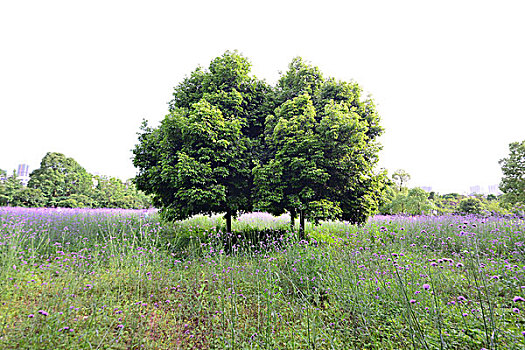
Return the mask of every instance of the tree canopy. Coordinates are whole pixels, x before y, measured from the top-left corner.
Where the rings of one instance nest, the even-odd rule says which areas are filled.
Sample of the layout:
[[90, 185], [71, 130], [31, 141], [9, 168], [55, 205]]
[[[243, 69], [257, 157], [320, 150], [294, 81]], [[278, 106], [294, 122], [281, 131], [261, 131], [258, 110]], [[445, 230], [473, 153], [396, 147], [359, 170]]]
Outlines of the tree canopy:
[[162, 213], [166, 218], [174, 220], [183, 219], [196, 214], [203, 213], [209, 214], [219, 212], [225, 212], [231, 215], [241, 211], [250, 211], [250, 182], [251, 172], [246, 144], [241, 133], [241, 123], [237, 118], [226, 119], [220, 110], [202, 98], [188, 110], [176, 109], [167, 116], [158, 129], [152, 129], [145, 125], [143, 127], [142, 141], [135, 149], [134, 165], [141, 169], [135, 180], [139, 188], [153, 195], [153, 201], [156, 206], [162, 209]]
[[[23, 186], [20, 180], [18, 179], [15, 171], [13, 171], [12, 175], [8, 177], [3, 181], [0, 181], [0, 205], [13, 206], [17, 205], [16, 195], [17, 197], [17, 192], [21, 190]], [[3, 175], [5, 177], [5, 171]]]
[[27, 186], [23, 185], [15, 172], [9, 177], [0, 177], [0, 205], [28, 207], [111, 208], [138, 209], [151, 207], [150, 199], [130, 181], [123, 182], [122, 180], [98, 175], [94, 177], [90, 174], [72, 158], [67, 157], [63, 154], [49, 151], [43, 158], [38, 169], [32, 172]]
[[46, 200], [46, 206], [50, 206], [54, 207], [63, 205], [62, 201], [67, 201], [69, 196], [75, 194], [77, 195], [84, 194], [92, 187], [92, 180], [90, 174], [72, 158], [68, 158], [63, 154], [55, 152], [48, 152], [43, 158], [38, 169], [34, 170], [30, 175], [30, 179], [28, 183], [29, 188], [39, 189], [43, 194]]
[[509, 145], [509, 156], [499, 161], [503, 173], [503, 177], [499, 187], [504, 194], [505, 201], [513, 205], [521, 204], [525, 204], [525, 140], [521, 142], [514, 142]]
[[199, 67], [174, 88], [173, 98], [169, 103], [169, 113], [155, 129], [144, 122], [139, 133], [139, 141], [134, 150], [134, 165], [140, 170], [135, 180], [138, 188], [152, 195], [154, 203], [168, 219], [183, 219], [196, 214], [226, 213], [227, 222], [239, 212], [250, 211], [255, 208], [278, 214], [289, 211], [293, 220], [299, 212], [311, 220], [340, 219], [362, 222], [376, 210], [383, 195], [385, 173], [374, 173], [379, 145], [376, 139], [381, 133], [380, 120], [372, 100], [361, 97], [362, 89], [354, 82], [342, 82], [331, 78], [325, 79], [318, 68], [308, 64], [300, 58], [295, 58], [274, 88], [250, 74], [251, 63], [239, 53], [229, 51], [212, 61], [207, 69]]
[[266, 118], [265, 139], [268, 158], [254, 169], [261, 208], [274, 213], [289, 211], [293, 219], [297, 210], [301, 210], [307, 217], [314, 221], [321, 219], [342, 219], [360, 223], [377, 210], [385, 185], [385, 173], [373, 173], [380, 147], [376, 140], [383, 130], [379, 125], [379, 118], [372, 100], [361, 98], [362, 89], [355, 83], [337, 81], [333, 78], [325, 79], [319, 69], [306, 63], [299, 57], [290, 62], [288, 71], [283, 74], [276, 87], [276, 102], [278, 106], [273, 114]]
[[160, 208], [163, 216], [169, 219], [183, 219], [195, 214], [225, 212], [229, 231], [231, 229], [231, 218], [238, 213], [252, 210], [253, 161], [261, 151], [259, 136], [263, 129], [265, 116], [271, 108], [270, 86], [249, 74], [251, 65], [247, 59], [236, 52], [228, 52], [213, 60], [207, 70], [199, 67], [174, 89], [173, 98], [169, 103], [170, 111], [158, 128], [150, 128], [145, 122], [139, 136], [139, 141], [134, 150], [134, 165], [140, 170], [135, 180], [138, 187], [153, 196], [154, 204]]

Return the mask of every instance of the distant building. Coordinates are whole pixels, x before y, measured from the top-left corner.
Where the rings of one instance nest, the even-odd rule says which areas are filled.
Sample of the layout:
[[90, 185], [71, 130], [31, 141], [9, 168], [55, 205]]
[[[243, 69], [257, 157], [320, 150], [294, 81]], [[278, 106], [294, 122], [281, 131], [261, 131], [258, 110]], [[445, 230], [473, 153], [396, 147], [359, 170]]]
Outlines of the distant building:
[[18, 165], [17, 176], [20, 177], [28, 177], [29, 175], [29, 165], [25, 164], [20, 164]]
[[489, 185], [488, 188], [488, 193], [490, 194], [497, 195], [501, 195], [502, 193], [499, 188], [499, 185]]
[[28, 183], [30, 178], [29, 175], [29, 165], [25, 164], [19, 164], [18, 166], [17, 173], [16, 173], [18, 178], [24, 186], [27, 186], [27, 182]]
[[470, 194], [481, 194], [483, 193], [482, 190], [481, 186], [477, 185], [475, 186], [470, 186]]

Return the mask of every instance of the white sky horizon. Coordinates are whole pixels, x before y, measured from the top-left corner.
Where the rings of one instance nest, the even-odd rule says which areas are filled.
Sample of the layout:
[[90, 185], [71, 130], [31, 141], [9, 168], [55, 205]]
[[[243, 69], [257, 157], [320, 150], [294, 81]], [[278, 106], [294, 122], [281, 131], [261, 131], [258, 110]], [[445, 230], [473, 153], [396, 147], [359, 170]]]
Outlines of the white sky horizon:
[[199, 65], [207, 67], [212, 59], [229, 50], [237, 50], [252, 61], [252, 74], [274, 84], [294, 56], [299, 56], [319, 67], [325, 76], [343, 80], [355, 80], [376, 102], [384, 130], [379, 165], [391, 173], [404, 168], [412, 177], [409, 186], [430, 186], [438, 193], [467, 192], [476, 184], [484, 187], [499, 184], [502, 175], [498, 161], [508, 155], [508, 143], [525, 141], [525, 48], [523, 44], [525, 1], [442, 1], [438, 3], [415, 1], [271, 1], [258, 4], [239, 1], [151, 1], [146, 4], [136, 1], [93, 1], [85, 4], [68, 1], [48, 1], [1, 2], [0, 10], [0, 168], [10, 172], [21, 163], [29, 164], [32, 172], [47, 152], [59, 152], [73, 158], [89, 172], [128, 179], [136, 174], [130, 158], [143, 117], [155, 125], [166, 115], [173, 88]]

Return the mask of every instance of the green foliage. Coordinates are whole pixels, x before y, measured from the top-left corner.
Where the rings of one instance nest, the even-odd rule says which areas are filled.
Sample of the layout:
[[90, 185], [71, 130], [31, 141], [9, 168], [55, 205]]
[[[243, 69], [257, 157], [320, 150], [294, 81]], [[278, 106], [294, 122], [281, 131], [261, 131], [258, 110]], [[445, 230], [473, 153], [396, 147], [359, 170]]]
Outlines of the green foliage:
[[276, 100], [279, 105], [274, 114], [267, 117], [264, 142], [267, 147], [267, 158], [261, 160], [254, 170], [258, 206], [275, 214], [287, 211], [292, 214], [292, 220], [297, 212], [303, 211], [308, 218], [314, 221], [337, 218], [357, 222], [364, 222], [366, 218], [375, 212], [384, 195], [387, 180], [384, 173], [374, 174], [373, 169], [377, 161], [377, 154], [380, 148], [375, 139], [382, 131], [374, 104], [370, 99], [361, 100], [361, 90], [356, 83], [338, 82], [332, 78], [325, 80], [318, 68], [307, 64], [300, 58], [295, 58], [289, 66], [289, 70], [281, 77], [276, 88]]
[[278, 105], [304, 94], [311, 96], [317, 96], [324, 82], [323, 76], [318, 67], [315, 67], [308, 64], [300, 57], [295, 57], [288, 67], [288, 71], [280, 77], [276, 89], [276, 95]]
[[184, 81], [174, 88], [173, 98], [169, 103], [170, 111], [173, 112], [177, 109], [191, 109], [192, 105], [204, 99], [219, 110], [226, 119], [236, 118], [240, 120], [242, 128], [242, 134], [253, 140], [258, 138], [264, 127], [265, 116], [273, 111], [273, 96], [271, 87], [264, 82], [250, 75], [251, 63], [236, 51], [226, 51], [223, 55], [214, 59], [210, 64], [208, 71], [200, 67], [194, 71]]
[[18, 188], [16, 192], [15, 191], [13, 195], [12, 202], [9, 204], [13, 206], [28, 207], [41, 207], [45, 206], [46, 202], [46, 198], [41, 190], [33, 188], [23, 186]]
[[134, 165], [140, 169], [135, 180], [138, 188], [153, 195], [154, 206], [160, 207], [165, 218], [172, 220], [184, 219], [196, 214], [209, 214], [221, 212], [228, 212], [234, 214], [239, 211], [250, 211], [249, 190], [250, 178], [249, 157], [246, 142], [241, 133], [241, 122], [238, 118], [227, 119], [217, 107], [203, 99], [187, 110], [181, 108], [171, 112], [162, 122], [159, 128], [152, 129], [144, 125], [140, 137], [140, 142], [134, 150]]
[[137, 189], [134, 183], [130, 181], [124, 182], [118, 178], [102, 176], [95, 176], [93, 181], [95, 185], [90, 192], [91, 202], [89, 206], [103, 208], [115, 208], [130, 209], [147, 208], [150, 206], [148, 197]]
[[290, 211], [299, 208], [306, 208], [311, 201], [320, 201], [319, 190], [327, 180], [329, 175], [321, 166], [323, 155], [316, 132], [315, 110], [308, 94], [305, 94], [286, 102], [276, 110], [275, 125], [273, 121], [274, 117], [268, 117], [265, 143], [273, 156], [267, 164], [261, 165], [254, 169], [255, 182], [260, 200], [260, 207], [277, 215], [282, 213], [286, 210]]
[[509, 207], [507, 203], [501, 201], [501, 197], [499, 198], [493, 195], [469, 197], [455, 193], [440, 195], [434, 192], [428, 193], [419, 188], [408, 189], [403, 186], [403, 191], [399, 191], [395, 188], [389, 187], [387, 199], [380, 209], [380, 213], [385, 215], [394, 214], [408, 214], [412, 215], [431, 214], [435, 213], [439, 215], [452, 214], [473, 214], [485, 216], [504, 216], [512, 213], [519, 214], [519, 207]]
[[27, 187], [23, 186], [15, 173], [11, 176], [0, 182], [0, 206], [41, 207], [48, 206], [70, 208], [113, 208], [134, 209], [147, 208], [151, 206], [149, 197], [137, 189], [135, 185], [129, 181], [125, 183], [119, 179], [100, 176], [93, 177], [89, 174], [74, 160], [58, 153], [47, 153], [41, 163], [41, 167], [32, 173]]
[[17, 192], [21, 190], [23, 186], [19, 179], [18, 180], [17, 176], [14, 170], [13, 174], [4, 181], [0, 183], [0, 205], [11, 206], [15, 206], [15, 199], [17, 195]]
[[525, 140], [521, 142], [514, 142], [509, 145], [510, 154], [508, 158], [505, 158], [499, 161], [503, 173], [503, 177], [499, 187], [504, 194], [504, 201], [513, 205], [517, 205], [517, 206], [525, 204]]
[[407, 183], [410, 179], [411, 177], [409, 173], [402, 169], [398, 169], [392, 174], [392, 178], [399, 188], [399, 191], [402, 191], [405, 187]]
[[463, 199], [459, 202], [459, 206], [458, 210], [460, 213], [469, 214], [480, 214], [483, 208], [482, 202], [479, 199], [475, 197], [471, 197]]
[[[509, 215], [511, 212], [508, 210], [503, 206], [502, 206], [498, 200], [489, 200], [483, 203], [483, 208], [486, 215], [501, 216]], [[486, 197], [488, 198], [490, 195]]]
[[226, 213], [226, 217], [255, 208], [266, 210], [277, 215], [289, 211], [293, 221], [299, 212], [315, 222], [324, 219], [340, 219], [361, 222], [376, 211], [386, 189], [386, 174], [373, 172], [380, 147], [376, 139], [382, 132], [373, 100], [361, 98], [361, 88], [355, 83], [340, 82], [333, 79], [324, 79], [319, 69], [306, 63], [300, 58], [295, 58], [274, 89], [249, 75], [251, 65], [247, 59], [235, 52], [228, 52], [213, 60], [208, 69], [198, 68], [174, 89], [169, 113], [158, 128], [151, 128], [145, 122], [139, 134], [139, 141], [134, 150], [134, 164], [140, 170], [136, 180], [137, 187], [153, 196], [154, 204], [160, 208], [164, 217], [173, 220], [186, 218], [196, 214]]
[[67, 198], [73, 194], [86, 195], [92, 186], [92, 176], [72, 158], [69, 158], [60, 153], [52, 152], [48, 152], [43, 158], [40, 164], [40, 168], [37, 169], [30, 174], [30, 179], [28, 183], [28, 188], [39, 189], [46, 199], [46, 206], [58, 207], [60, 203], [70, 203]]
[[273, 110], [273, 95], [269, 86], [249, 74], [251, 65], [247, 59], [236, 52], [227, 51], [224, 55], [213, 60], [207, 70], [200, 67], [175, 88], [170, 106], [170, 113], [156, 129], [143, 125], [137, 146], [134, 151], [134, 164], [140, 171], [135, 181], [138, 188], [152, 195], [155, 205], [161, 208], [164, 217], [171, 220], [183, 219], [196, 214], [226, 212], [227, 226], [231, 228], [231, 216], [252, 209], [252, 163], [264, 153], [259, 141], [266, 115]]
[[429, 200], [429, 193], [418, 187], [408, 190], [400, 191], [396, 191], [394, 197], [384, 204], [381, 208], [381, 213], [386, 214], [406, 214], [415, 215], [430, 214], [437, 208], [433, 201]]
[[490, 195], [487, 195], [486, 199], [488, 200], [486, 201], [497, 201], [497, 199], [498, 199], [496, 195], [492, 194], [488, 194]]
[[415, 215], [430, 214], [435, 208], [433, 202], [428, 199], [429, 193], [420, 188], [416, 188], [409, 189], [407, 199], [407, 212], [410, 214]]

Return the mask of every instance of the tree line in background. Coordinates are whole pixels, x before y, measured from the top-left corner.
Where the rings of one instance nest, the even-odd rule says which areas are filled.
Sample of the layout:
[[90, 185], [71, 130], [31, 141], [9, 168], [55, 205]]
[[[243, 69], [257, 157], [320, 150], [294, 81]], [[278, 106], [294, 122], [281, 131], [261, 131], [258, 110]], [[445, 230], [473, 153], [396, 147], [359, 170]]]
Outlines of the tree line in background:
[[38, 207], [95, 208], [112, 208], [135, 209], [147, 208], [151, 206], [150, 198], [137, 189], [131, 181], [124, 182], [118, 178], [94, 175], [90, 174], [73, 159], [59, 153], [50, 152], [45, 155], [40, 163], [40, 167], [32, 172], [28, 183], [25, 187], [14, 172], [10, 177], [2, 170], [5, 180], [0, 182], [0, 205], [7, 206]]
[[[479, 194], [466, 195], [455, 193], [450, 193], [441, 195], [435, 192], [428, 192], [418, 187], [410, 188], [406, 186], [410, 179], [410, 175], [406, 171], [399, 169], [390, 176], [392, 180], [386, 192], [385, 198], [378, 212], [385, 215], [400, 214], [413, 215], [428, 214], [433, 215], [456, 214], [471, 214], [489, 216], [493, 215], [498, 216], [517, 214], [523, 216], [525, 212], [525, 192], [517, 193], [516, 188], [517, 183], [521, 183], [521, 187], [525, 181], [523, 177], [512, 186], [512, 191], [508, 191], [504, 184], [509, 183], [509, 175], [507, 170], [503, 169], [504, 175], [500, 189], [507, 191], [498, 196], [491, 194], [487, 195]], [[515, 172], [519, 173], [512, 164], [517, 164], [513, 155], [500, 161], [500, 163], [509, 165]], [[525, 169], [521, 169], [521, 174], [525, 174]], [[517, 180], [516, 175], [512, 179]], [[521, 157], [525, 156], [525, 151]]]

